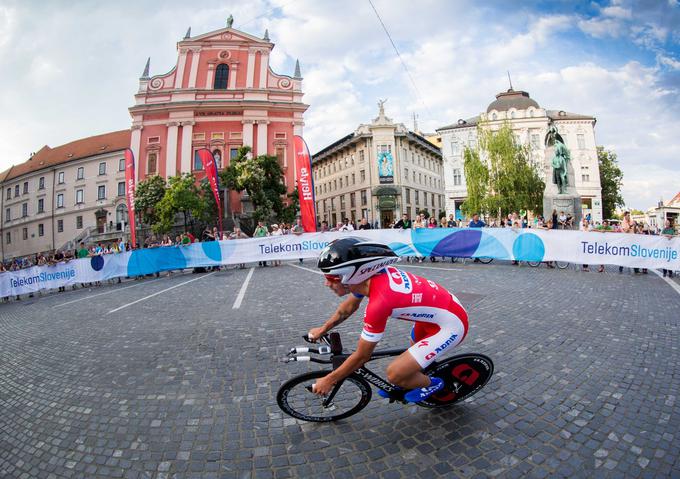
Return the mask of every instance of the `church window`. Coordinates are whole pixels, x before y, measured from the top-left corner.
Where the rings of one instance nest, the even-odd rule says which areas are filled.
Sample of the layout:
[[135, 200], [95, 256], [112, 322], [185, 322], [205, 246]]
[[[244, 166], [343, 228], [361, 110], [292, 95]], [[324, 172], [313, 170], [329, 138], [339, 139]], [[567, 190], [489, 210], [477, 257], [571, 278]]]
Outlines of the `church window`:
[[148, 154], [147, 169], [147, 173], [150, 174], [156, 173], [157, 169], [157, 154], [154, 152]]
[[285, 148], [283, 147], [277, 147], [275, 151], [276, 151], [276, 155], [278, 163], [281, 167], [285, 167]]
[[203, 164], [201, 159], [200, 158], [198, 150], [195, 150], [194, 155], [193, 170], [203, 170]]
[[227, 64], [221, 64], [217, 66], [214, 84], [214, 89], [227, 89], [228, 78], [229, 72], [229, 68]]
[[577, 134], [577, 138], [578, 146], [579, 149], [585, 149], [585, 141], [584, 134]]

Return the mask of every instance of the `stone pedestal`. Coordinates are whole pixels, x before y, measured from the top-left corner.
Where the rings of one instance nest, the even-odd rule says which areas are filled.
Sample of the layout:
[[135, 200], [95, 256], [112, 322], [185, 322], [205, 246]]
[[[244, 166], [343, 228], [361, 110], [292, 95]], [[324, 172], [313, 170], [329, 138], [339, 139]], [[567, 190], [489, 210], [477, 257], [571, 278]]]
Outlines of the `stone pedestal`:
[[551, 218], [553, 210], [556, 210], [558, 217], [562, 211], [568, 216], [573, 218], [572, 227], [577, 230], [582, 218], [581, 200], [580, 196], [567, 193], [568, 194], [557, 194], [553, 196], [544, 196], [543, 201], [544, 218], [547, 220]]

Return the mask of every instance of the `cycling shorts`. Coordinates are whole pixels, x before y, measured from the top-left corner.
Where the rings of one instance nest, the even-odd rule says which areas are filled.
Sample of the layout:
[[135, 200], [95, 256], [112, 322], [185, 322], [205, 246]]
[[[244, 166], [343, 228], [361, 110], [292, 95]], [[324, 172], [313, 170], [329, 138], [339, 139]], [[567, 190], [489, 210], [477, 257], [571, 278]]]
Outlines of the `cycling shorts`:
[[[408, 350], [421, 367], [425, 368], [444, 352], [457, 346], [464, 338], [467, 332], [467, 317], [462, 320], [452, 312], [454, 308], [452, 306], [447, 312], [443, 311], [439, 313], [439, 317], [437, 323], [425, 322], [415, 322], [411, 332], [411, 339], [414, 343]], [[460, 306], [457, 306], [456, 310], [460, 311]]]

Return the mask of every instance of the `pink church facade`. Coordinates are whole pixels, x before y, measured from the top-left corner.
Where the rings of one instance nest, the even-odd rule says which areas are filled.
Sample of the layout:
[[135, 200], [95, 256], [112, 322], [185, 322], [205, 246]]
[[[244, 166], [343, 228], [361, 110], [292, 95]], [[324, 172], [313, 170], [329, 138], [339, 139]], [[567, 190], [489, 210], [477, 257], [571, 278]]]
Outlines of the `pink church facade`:
[[[254, 155], [268, 154], [277, 157], [284, 172], [284, 180], [289, 192], [295, 188], [293, 137], [303, 133], [303, 115], [308, 107], [302, 100], [302, 80], [297, 63], [294, 76], [278, 75], [269, 66], [270, 55], [274, 46], [267, 34], [261, 39], [229, 27], [192, 37], [189, 30], [184, 39], [177, 44], [178, 55], [176, 64], [168, 73], [149, 76], [149, 62], [141, 78], [134, 105], [128, 109], [132, 118], [130, 149], [135, 153], [137, 182], [156, 174], [166, 178], [185, 173], [194, 173], [199, 180], [205, 177], [205, 171], [195, 152], [201, 148], [208, 148], [214, 153], [220, 169], [226, 167], [241, 146], [250, 146]], [[240, 194], [231, 191], [224, 206], [225, 216], [243, 213]]]

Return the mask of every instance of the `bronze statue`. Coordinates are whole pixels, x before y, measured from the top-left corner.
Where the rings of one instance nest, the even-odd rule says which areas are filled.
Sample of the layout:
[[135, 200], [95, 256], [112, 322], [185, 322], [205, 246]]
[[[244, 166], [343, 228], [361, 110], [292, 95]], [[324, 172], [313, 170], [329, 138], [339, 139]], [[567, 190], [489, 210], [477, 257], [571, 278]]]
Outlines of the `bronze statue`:
[[545, 142], [547, 146], [554, 146], [554, 155], [551, 162], [553, 169], [553, 182], [557, 185], [559, 194], [563, 194], [566, 193], [568, 182], [568, 164], [570, 160], [570, 154], [564, 142], [555, 125], [551, 124], [548, 131]]

